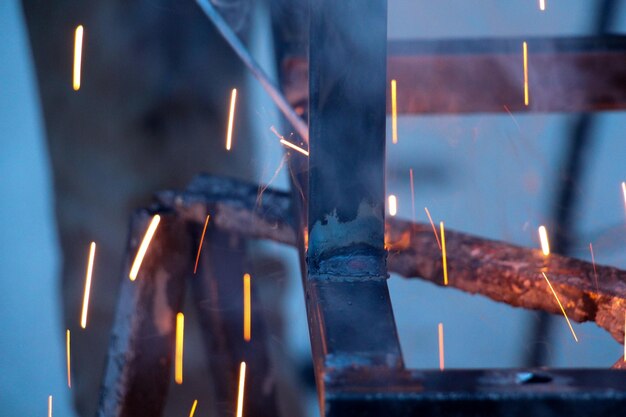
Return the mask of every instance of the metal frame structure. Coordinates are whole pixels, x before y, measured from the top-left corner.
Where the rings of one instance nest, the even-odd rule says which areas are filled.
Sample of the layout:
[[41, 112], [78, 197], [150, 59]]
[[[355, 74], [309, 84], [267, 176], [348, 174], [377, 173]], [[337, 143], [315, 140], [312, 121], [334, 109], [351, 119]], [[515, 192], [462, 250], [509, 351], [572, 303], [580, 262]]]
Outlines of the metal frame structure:
[[[387, 75], [394, 72], [414, 84], [435, 76], [414, 70], [441, 54], [422, 44], [421, 52], [406, 45], [389, 47], [391, 52], [409, 57], [387, 58], [386, 21], [386, 0], [311, 1], [308, 43], [308, 64], [289, 53], [289, 27], [276, 29], [279, 59], [282, 65], [281, 81], [290, 102], [309, 118], [308, 138], [310, 158], [289, 151], [293, 194], [265, 193], [270, 202], [259, 208], [254, 187], [224, 186], [224, 182], [199, 177], [185, 193], [162, 193], [151, 213], [162, 213], [170, 224], [158, 239], [180, 256], [175, 260], [163, 263], [163, 250], [154, 250], [145, 260], [139, 285], [124, 281], [110, 353], [99, 416], [159, 415], [162, 409], [173, 342], [172, 326], [188, 270], [190, 242], [197, 240], [196, 226], [207, 213], [225, 210], [235, 220], [243, 209], [255, 212], [270, 207], [257, 221], [266, 224], [274, 219], [279, 230], [286, 221], [299, 251], [313, 357], [321, 411], [324, 416], [434, 415], [457, 416], [619, 416], [626, 405], [626, 378], [621, 372], [609, 370], [475, 370], [430, 371], [408, 370], [404, 366], [386, 281], [388, 276], [385, 244], [384, 184], [385, 128]], [[255, 327], [257, 346], [242, 346], [240, 340], [241, 307], [235, 283], [241, 276], [242, 237], [218, 222], [209, 232], [212, 248], [205, 254], [215, 261], [206, 263], [215, 271], [201, 271], [197, 285], [199, 310], [207, 333], [207, 355], [211, 358], [214, 378], [225, 382], [218, 398], [220, 415], [231, 415], [238, 361], [248, 356], [257, 364], [252, 374], [264, 379], [270, 370], [261, 317]], [[624, 108], [626, 104], [626, 84], [619, 75], [626, 66], [626, 43], [622, 37], [560, 41], [538, 41], [529, 44], [547, 48], [541, 68], [554, 68], [574, 62], [584, 75], [601, 66], [606, 77], [597, 80], [574, 102], [547, 96], [545, 103], [539, 98], [528, 109], [541, 111]], [[467, 82], [485, 82], [484, 70], [494, 66], [504, 72], [519, 58], [506, 42], [477, 43], [467, 52], [464, 45], [451, 42], [441, 64], [458, 75], [459, 58], [471, 63], [472, 70], [459, 87], [444, 93], [428, 90], [425, 97], [440, 97], [440, 102], [415, 95], [400, 105], [401, 111], [459, 112], [466, 111], [499, 111], [504, 104], [512, 111], [522, 110], [519, 89], [504, 90], [504, 97], [484, 95], [478, 100], [468, 100], [474, 90]], [[274, 386], [249, 393], [248, 415], [278, 415]], [[303, 65], [309, 66], [308, 97], [302, 94]], [[137, 226], [133, 226], [129, 250], [137, 246]], [[516, 75], [502, 80], [503, 84], [519, 85]], [[249, 224], [247, 235], [254, 237], [256, 224]], [[160, 339], [145, 340], [161, 328]], [[222, 270], [219, 261], [227, 259], [231, 267]], [[203, 313], [202, 305], [208, 298], [212, 302]], [[156, 303], [166, 293], [167, 304]], [[159, 362], [158, 375], [151, 366]], [[155, 377], [159, 384], [145, 384]], [[144, 349], [156, 353], [144, 357]], [[140, 406], [154, 404], [148, 411]]]

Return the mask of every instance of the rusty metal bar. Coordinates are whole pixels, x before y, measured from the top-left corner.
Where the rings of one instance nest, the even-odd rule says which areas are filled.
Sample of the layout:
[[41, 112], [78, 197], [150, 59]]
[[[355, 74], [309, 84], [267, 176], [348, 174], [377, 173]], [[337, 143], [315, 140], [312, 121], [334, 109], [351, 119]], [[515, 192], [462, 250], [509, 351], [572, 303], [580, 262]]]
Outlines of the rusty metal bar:
[[[469, 293], [482, 295], [513, 306], [546, 311], [558, 315], [562, 314], [550, 293], [541, 272], [547, 273], [571, 320], [581, 322], [592, 321], [609, 332], [616, 341], [624, 343], [624, 312], [626, 308], [626, 272], [610, 266], [596, 265], [595, 271], [592, 263], [555, 254], [545, 257], [538, 248], [527, 248], [446, 229], [450, 278], [449, 286]], [[264, 187], [263, 203], [253, 204], [257, 185], [217, 177], [207, 178], [202, 181], [212, 182], [221, 192], [220, 202], [214, 202], [212, 221], [215, 226], [223, 230], [251, 238], [269, 239], [297, 247], [297, 238], [291, 208], [292, 200], [288, 193]], [[418, 278], [443, 286], [440, 250], [433, 234], [430, 224], [414, 223], [397, 218], [387, 218], [386, 223], [386, 239], [389, 252], [387, 264], [390, 271], [408, 278]], [[193, 193], [171, 194], [170, 200], [180, 200], [180, 206], [190, 207], [187, 215], [195, 213], [198, 222], [202, 221], [202, 213], [191, 208], [202, 203], [204, 197]]]
[[[388, 47], [387, 88], [391, 79], [396, 79], [398, 87], [397, 105], [399, 113], [409, 114], [495, 112], [516, 111], [527, 112], [564, 112], [622, 110], [626, 108], [626, 80], [623, 75], [626, 70], [626, 36], [599, 36], [597, 37], [438, 40], [432, 41], [391, 41]], [[283, 60], [284, 84], [287, 100], [295, 107], [307, 106], [307, 60], [301, 55], [294, 55]], [[522, 41], [528, 42], [530, 102], [528, 108], [523, 104], [523, 66]]]
[[192, 261], [189, 235], [184, 222], [174, 214], [160, 211], [161, 221], [144, 259], [137, 279], [133, 282], [127, 277], [130, 267], [153, 213], [146, 211], [139, 211], [134, 214], [131, 222], [129, 243], [115, 319], [103, 382], [98, 413], [98, 417], [152, 417], [161, 415], [171, 380], [171, 363], [174, 350], [176, 314], [181, 310], [186, 278], [191, 272]]

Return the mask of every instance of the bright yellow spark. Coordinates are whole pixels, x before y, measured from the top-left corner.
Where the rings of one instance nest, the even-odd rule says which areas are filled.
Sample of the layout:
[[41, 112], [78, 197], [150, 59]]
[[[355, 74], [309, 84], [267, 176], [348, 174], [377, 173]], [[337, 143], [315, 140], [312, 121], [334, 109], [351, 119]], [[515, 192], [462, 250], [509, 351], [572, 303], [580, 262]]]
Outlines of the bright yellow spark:
[[545, 0], [539, 0], [539, 7], [541, 11], [545, 11], [546, 7], [546, 5]]
[[429, 210], [426, 207], [424, 208], [434, 233], [439, 249], [441, 250], [442, 248], [436, 229], [434, 223], [430, 214]]
[[246, 273], [243, 277], [243, 298], [244, 304], [243, 309], [244, 317], [243, 336], [245, 341], [248, 342], [251, 340], [251, 279], [250, 274]]
[[445, 232], [444, 231], [444, 223], [442, 220], [440, 223], [441, 242], [442, 258], [443, 263], [444, 281], [444, 285], [447, 287], [448, 283], [447, 258], [446, 253]]
[[230, 109], [229, 114], [227, 134], [226, 143], [226, 150], [230, 151], [232, 143], [232, 136], [234, 120], [236, 100], [237, 94], [237, 89], [234, 87], [231, 93]]
[[523, 41], [523, 56], [524, 78], [524, 102], [525, 106], [529, 106], [529, 95], [528, 72], [528, 51], [527, 42]]
[[626, 182], [622, 182], [621, 185], [623, 194], [625, 209], [626, 207]]
[[565, 318], [573, 336], [575, 341], [578, 342], [578, 339], [576, 335], [568, 317], [557, 295], [548, 278], [544, 272], [542, 272], [542, 274], [549, 286], [549, 287], [553, 294]]
[[49, 395], [48, 400], [48, 417], [52, 417], [52, 404], [53, 400], [52, 395]]
[[544, 256], [548, 256], [550, 253], [550, 249], [547, 231], [546, 227], [542, 225], [538, 228], [538, 232], [542, 251], [544, 255]]
[[239, 379], [238, 394], [236, 414], [236, 417], [242, 417], [243, 411], [244, 393], [245, 383], [246, 363], [241, 361]]
[[599, 293], [599, 287], [598, 278], [597, 274], [595, 261], [594, 254], [593, 250], [592, 243], [590, 243], [589, 246], [591, 254], [592, 262], [594, 273], [595, 282], [596, 286], [596, 289]]
[[73, 72], [73, 88], [76, 92], [80, 89], [81, 83], [81, 74], [82, 56], [83, 38], [83, 34], [84, 30], [82, 25], [78, 25], [75, 31], [74, 59]]
[[444, 341], [443, 324], [439, 322], [438, 327], [438, 334], [439, 356], [439, 367], [442, 372], [444, 369]]
[[202, 247], [205, 234], [209, 222], [210, 216], [211, 215], [207, 215], [202, 233], [199, 245], [195, 262], [194, 271], [193, 273], [196, 274], [197, 269], [200, 257]]
[[398, 140], [397, 117], [397, 84], [394, 78], [391, 82], [391, 94], [392, 116], [392, 143], [397, 145]]
[[281, 138], [280, 141], [280, 143], [286, 146], [299, 152], [308, 157], [309, 156], [309, 152], [306, 150], [302, 148], [301, 148], [294, 144], [290, 142], [289, 142], [283, 138]]
[[411, 198], [412, 214], [412, 218], [414, 224], [416, 222], [415, 201], [414, 179], [413, 173], [413, 169], [411, 167], [409, 171], [410, 177]]
[[195, 413], [195, 412], [198, 402], [197, 398], [193, 403], [190, 412], [189, 417], [193, 417]]
[[178, 385], [183, 383], [183, 352], [184, 330], [184, 316], [182, 312], [178, 312], [176, 318], [176, 334], [175, 357], [175, 381]]
[[66, 350], [67, 372], [67, 380], [68, 386], [71, 390], [71, 361], [70, 340], [70, 331], [68, 328], [66, 331]]
[[137, 278], [139, 271], [142, 262], [160, 221], [160, 215], [154, 215], [141, 243], [131, 268], [129, 275], [130, 280], [133, 281]]
[[271, 126], [270, 129], [280, 140], [279, 141], [281, 144], [297, 151], [308, 157], [310, 153], [306, 150], [288, 141], [276, 130], [274, 126]]
[[388, 198], [388, 208], [389, 214], [394, 217], [397, 213], [397, 199], [395, 195], [391, 194]]
[[81, 319], [81, 327], [85, 330], [87, 323], [87, 316], [90, 294], [92, 275], [95, 256], [96, 244], [95, 242], [91, 242], [87, 269], [86, 273], [84, 294], [83, 301]]

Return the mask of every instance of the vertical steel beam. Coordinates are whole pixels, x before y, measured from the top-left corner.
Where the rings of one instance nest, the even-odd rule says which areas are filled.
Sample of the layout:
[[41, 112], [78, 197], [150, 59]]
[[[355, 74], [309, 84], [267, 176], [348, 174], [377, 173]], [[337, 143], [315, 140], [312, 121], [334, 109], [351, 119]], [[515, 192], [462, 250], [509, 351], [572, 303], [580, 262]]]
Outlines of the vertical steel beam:
[[310, 333], [321, 409], [325, 416], [333, 412], [326, 405], [325, 385], [332, 382], [332, 371], [347, 368], [401, 368], [403, 364], [387, 287], [386, 254], [384, 246], [384, 176], [386, 97], [386, 0], [311, 1], [309, 49], [310, 135], [307, 275], [305, 285]]

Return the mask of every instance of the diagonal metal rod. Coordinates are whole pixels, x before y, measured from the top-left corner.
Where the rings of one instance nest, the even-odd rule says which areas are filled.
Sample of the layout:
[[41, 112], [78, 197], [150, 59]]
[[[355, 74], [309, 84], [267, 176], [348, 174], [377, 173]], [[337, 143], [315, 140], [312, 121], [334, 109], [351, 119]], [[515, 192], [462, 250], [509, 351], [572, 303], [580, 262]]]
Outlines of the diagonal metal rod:
[[210, 2], [210, 0], [196, 0], [197, 3], [222, 36], [258, 81], [301, 138], [308, 144], [309, 137], [307, 124], [300, 118], [281, 92], [252, 56], [245, 46], [223, 18]]

